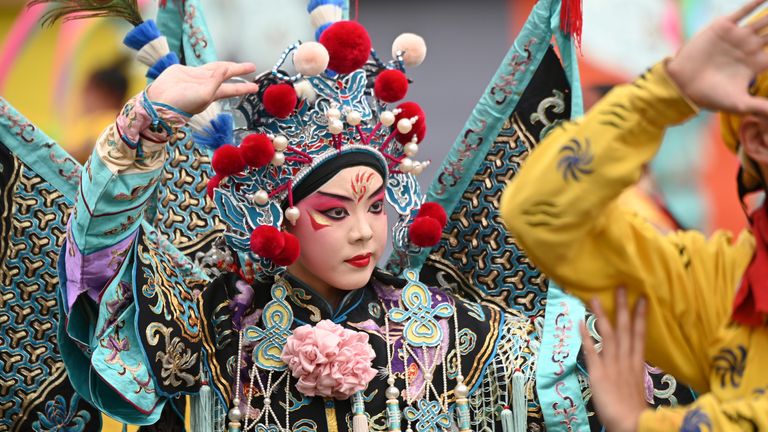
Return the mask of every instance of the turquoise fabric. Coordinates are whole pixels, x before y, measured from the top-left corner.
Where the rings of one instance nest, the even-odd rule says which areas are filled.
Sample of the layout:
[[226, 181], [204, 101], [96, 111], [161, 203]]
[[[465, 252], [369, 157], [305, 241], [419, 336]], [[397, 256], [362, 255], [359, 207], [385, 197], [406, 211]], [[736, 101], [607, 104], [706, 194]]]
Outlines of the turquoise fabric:
[[545, 314], [545, 323], [537, 362], [536, 379], [536, 387], [547, 431], [562, 431], [589, 430], [589, 423], [578, 377], [577, 359], [581, 344], [580, 334], [578, 328], [585, 315], [585, 309], [580, 300], [563, 292], [555, 283], [550, 281]]
[[135, 323], [136, 307], [132, 300], [132, 287], [130, 283], [134, 267], [132, 257], [126, 260], [111, 283], [105, 289], [99, 306], [86, 296], [80, 296], [69, 312], [65, 311], [63, 306], [66, 302], [66, 279], [64, 253], [60, 256], [59, 275], [62, 287], [60, 291], [60, 316], [68, 318], [59, 321], [58, 342], [64, 363], [70, 375], [71, 382], [76, 391], [92, 404], [120, 422], [141, 425], [154, 424], [159, 418], [166, 400], [158, 396], [153, 378], [146, 364], [145, 356], [140, 344]]
[[[542, 0], [535, 5], [529, 17], [470, 116], [438, 171], [427, 193], [427, 201], [433, 201], [442, 205], [450, 215], [474, 174], [484, 160], [488, 151], [509, 115], [513, 112], [549, 46], [551, 38], [555, 36], [563, 57], [565, 69], [572, 86], [572, 116], [577, 116], [583, 113], [583, 104], [581, 94], [576, 50], [571, 39], [559, 31], [560, 0]], [[419, 255], [412, 257], [411, 264], [412, 268], [420, 268], [430, 251], [428, 247]], [[454, 173], [451, 177], [459, 179], [447, 188], [438, 182], [442, 173]], [[474, 146], [472, 151], [467, 150], [469, 146]]]
[[[170, 50], [177, 53], [182, 60], [183, 64], [190, 66], [199, 66], [217, 60], [214, 44], [204, 17], [203, 9], [199, 0], [168, 0], [166, 8], [159, 8], [156, 20], [158, 27], [163, 35], [168, 39]], [[180, 13], [179, 8], [180, 2], [183, 6], [183, 13]]]
[[112, 246], [134, 233], [143, 220], [142, 214], [148, 200], [155, 195], [155, 187], [144, 188], [160, 175], [162, 168], [153, 171], [129, 174], [116, 174], [111, 172], [94, 150], [87, 175], [83, 176], [81, 184], [82, 194], [76, 202], [76, 211], [72, 231], [75, 242], [84, 255]]
[[0, 113], [5, 123], [0, 128], [0, 141], [17, 157], [26, 165], [34, 168], [35, 172], [46, 180], [64, 195], [69, 202], [74, 202], [79, 182], [81, 166], [51, 138], [30, 122], [4, 99], [0, 96]]

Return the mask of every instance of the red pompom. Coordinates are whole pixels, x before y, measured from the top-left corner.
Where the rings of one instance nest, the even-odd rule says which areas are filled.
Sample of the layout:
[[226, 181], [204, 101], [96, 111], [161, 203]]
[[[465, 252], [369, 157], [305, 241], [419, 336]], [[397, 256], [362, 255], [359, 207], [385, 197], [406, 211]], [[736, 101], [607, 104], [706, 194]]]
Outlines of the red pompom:
[[247, 165], [256, 168], [262, 167], [270, 163], [275, 154], [275, 149], [271, 139], [266, 134], [260, 133], [255, 133], [249, 135], [244, 138], [239, 147], [242, 158]]
[[266, 111], [273, 116], [282, 119], [289, 117], [294, 110], [297, 104], [298, 98], [294, 88], [291, 84], [284, 83], [269, 85], [263, 95], [263, 104]]
[[423, 217], [427, 217], [431, 218], [435, 220], [439, 223], [441, 227], [445, 227], [447, 223], [447, 216], [445, 211], [441, 205], [435, 202], [425, 202], [420, 208], [416, 217], [419, 218]]
[[250, 246], [252, 251], [261, 257], [271, 259], [278, 255], [284, 248], [285, 244], [285, 239], [282, 232], [270, 225], [259, 225], [252, 233], [250, 239]]
[[217, 175], [224, 177], [242, 172], [246, 166], [238, 148], [229, 144], [225, 144], [216, 149], [212, 158], [211, 163], [212, 166]]
[[371, 42], [370, 37], [366, 29], [360, 23], [353, 21], [338, 21], [330, 26], [321, 34], [319, 42], [324, 45], [329, 54], [329, 59], [328, 68], [338, 73], [345, 74], [350, 73], [362, 67], [368, 60], [371, 50]]
[[218, 187], [222, 179], [222, 177], [217, 174], [216, 174], [208, 180], [207, 187], [206, 185], [207, 190], [207, 194], [212, 200], [214, 193], [214, 189]]
[[385, 102], [390, 103], [398, 101], [404, 98], [408, 90], [409, 83], [405, 74], [399, 70], [391, 69], [382, 72], [376, 77], [374, 85], [374, 92], [377, 98]]
[[283, 233], [284, 239], [284, 247], [277, 256], [273, 257], [271, 261], [280, 266], [287, 266], [293, 264], [298, 258], [300, 254], [300, 246], [298, 238], [292, 234], [288, 233]]
[[438, 221], [430, 217], [419, 217], [414, 220], [409, 229], [409, 236], [412, 243], [420, 247], [432, 247], [439, 243], [442, 233], [442, 227]]
[[416, 142], [418, 143], [422, 142], [426, 134], [426, 117], [424, 112], [418, 104], [414, 102], [405, 102], [396, 107], [402, 111], [395, 116], [395, 120], [394, 127], [397, 127], [397, 123], [404, 118], [409, 118], [418, 117], [416, 122], [413, 124], [410, 132], [404, 134], [397, 132], [396, 139], [399, 143], [404, 144], [409, 143], [415, 134], [417, 138]]

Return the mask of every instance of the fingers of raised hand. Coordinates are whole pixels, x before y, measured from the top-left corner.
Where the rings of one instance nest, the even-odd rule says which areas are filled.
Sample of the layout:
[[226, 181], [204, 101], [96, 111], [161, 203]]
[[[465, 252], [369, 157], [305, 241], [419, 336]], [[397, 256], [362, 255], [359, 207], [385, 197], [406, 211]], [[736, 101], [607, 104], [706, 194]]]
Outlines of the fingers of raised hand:
[[214, 95], [214, 99], [217, 100], [226, 98], [242, 96], [250, 93], [254, 93], [259, 90], [259, 86], [255, 83], [223, 83], [217, 90]]
[[622, 288], [617, 289], [615, 294], [616, 316], [616, 341], [618, 352], [618, 356], [623, 359], [629, 357], [632, 349], [633, 341], [631, 337], [631, 325], [628, 311], [626, 290]]
[[633, 342], [631, 355], [635, 364], [642, 364], [644, 361], [646, 328], [645, 324], [646, 318], [647, 304], [645, 298], [639, 298], [635, 304], [633, 313], [633, 317], [631, 338]]
[[579, 329], [582, 341], [583, 350], [588, 371], [591, 374], [595, 373], [600, 366], [600, 359], [596, 349], [595, 344], [588, 330], [584, 321], [580, 323]]
[[609, 319], [603, 310], [600, 301], [596, 298], [591, 301], [592, 310], [595, 315], [597, 324], [597, 329], [602, 341], [602, 345], [601, 356], [610, 362], [615, 361], [616, 352], [617, 350], [615, 344], [615, 335], [614, 330]]
[[240, 63], [221, 61], [216, 62], [211, 62], [201, 67], [208, 71], [221, 82], [223, 82], [234, 77], [255, 72], [257, 67], [252, 63]]
[[764, 4], [767, 0], [753, 0], [742, 7], [728, 17], [733, 23], [738, 23], [747, 17], [756, 10], [760, 6]]

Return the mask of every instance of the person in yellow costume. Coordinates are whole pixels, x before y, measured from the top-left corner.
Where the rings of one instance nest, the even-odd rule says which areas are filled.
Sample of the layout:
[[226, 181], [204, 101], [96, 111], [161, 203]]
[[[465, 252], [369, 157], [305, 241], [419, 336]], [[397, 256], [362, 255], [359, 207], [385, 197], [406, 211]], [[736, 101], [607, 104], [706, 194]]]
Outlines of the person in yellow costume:
[[[599, 356], [585, 344], [596, 410], [609, 431], [701, 431], [768, 430], [768, 243], [768, 205], [759, 206], [750, 216], [751, 228], [737, 235], [720, 231], [708, 238], [696, 231], [677, 231], [665, 234], [617, 203], [617, 197], [638, 180], [644, 167], [656, 153], [666, 128], [688, 120], [699, 108], [723, 112], [725, 139], [741, 157], [740, 192], [766, 191], [768, 161], [768, 13], [747, 20], [766, 0], [753, 1], [734, 14], [716, 21], [688, 42], [675, 56], [658, 64], [632, 83], [614, 89], [582, 119], [556, 127], [531, 155], [504, 193], [500, 207], [506, 224], [537, 266], [563, 288], [585, 300], [592, 299], [599, 315], [618, 313], [615, 329], [603, 319], [603, 351]], [[637, 384], [643, 382], [633, 372], [642, 358], [642, 340], [647, 340], [646, 359], [694, 388], [701, 395], [692, 405], [654, 410], [646, 408]], [[626, 311], [626, 303], [639, 303], [638, 321], [632, 323]], [[647, 308], [647, 328], [643, 334], [642, 311]]]

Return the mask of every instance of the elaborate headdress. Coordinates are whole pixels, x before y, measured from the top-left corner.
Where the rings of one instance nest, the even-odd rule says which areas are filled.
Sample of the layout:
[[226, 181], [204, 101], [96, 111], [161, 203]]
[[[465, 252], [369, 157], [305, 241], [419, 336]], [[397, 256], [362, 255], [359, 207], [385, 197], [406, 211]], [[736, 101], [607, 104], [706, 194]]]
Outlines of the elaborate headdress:
[[[246, 276], [261, 279], [278, 274], [297, 259], [300, 250], [296, 238], [282, 229], [285, 223], [294, 223], [301, 216], [295, 205], [297, 191], [311, 192], [308, 182], [317, 187], [343, 167], [362, 164], [374, 167], [385, 179], [387, 200], [400, 216], [394, 231], [394, 245], [398, 250], [436, 245], [446, 221], [444, 210], [436, 205], [425, 206], [418, 214], [423, 199], [414, 176], [420, 174], [428, 163], [414, 159], [426, 134], [426, 117], [420, 106], [413, 102], [402, 102], [408, 91], [409, 81], [405, 74], [405, 67], [418, 66], [427, 52], [423, 39], [413, 34], [403, 34], [393, 42], [393, 61], [383, 63], [371, 48], [369, 35], [363, 26], [354, 21], [321, 22], [341, 11], [336, 5], [312, 2], [309, 7], [319, 31], [319, 42], [296, 43], [288, 47], [270, 72], [256, 78], [261, 90], [245, 97], [227, 111], [215, 105], [191, 121], [197, 142], [213, 149], [212, 166], [217, 174], [208, 185], [208, 190], [228, 228], [225, 236], [228, 244], [238, 255]], [[286, 72], [288, 59], [292, 59], [294, 74]]]

